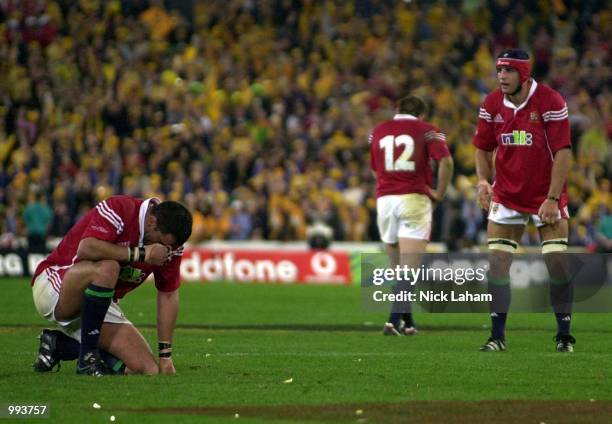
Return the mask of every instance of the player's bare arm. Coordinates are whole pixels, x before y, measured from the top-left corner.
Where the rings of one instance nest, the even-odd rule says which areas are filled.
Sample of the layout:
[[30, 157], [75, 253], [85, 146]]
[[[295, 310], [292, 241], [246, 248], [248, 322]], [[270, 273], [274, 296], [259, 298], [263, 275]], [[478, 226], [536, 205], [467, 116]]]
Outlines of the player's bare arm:
[[544, 223], [551, 224], [555, 223], [559, 218], [559, 199], [571, 165], [571, 153], [570, 149], [561, 149], [555, 153], [553, 166], [551, 173], [551, 181], [547, 196], [547, 197], [539, 208], [538, 214]]
[[[176, 373], [171, 356], [172, 352], [171, 343], [178, 313], [179, 305], [179, 297], [178, 290], [171, 292], [166, 292], [158, 291], [157, 300], [157, 321], [158, 339], [160, 343], [159, 355], [160, 353], [159, 366], [160, 373], [167, 374], [172, 374]], [[162, 343], [170, 343], [170, 348], [169, 346]]]
[[436, 202], [440, 202], [444, 197], [453, 174], [454, 166], [453, 160], [451, 156], [446, 156], [439, 161], [437, 180], [438, 181], [436, 189], [431, 191], [432, 196]]
[[[77, 257], [82, 260], [98, 261], [103, 260], [115, 260], [119, 262], [127, 262], [132, 259], [128, 247], [119, 245], [91, 237], [81, 240], [77, 250]], [[169, 257], [170, 252], [170, 248], [164, 245], [157, 243], [145, 246], [145, 254], [143, 262], [153, 265], [162, 265], [166, 263]]]
[[478, 179], [477, 187], [478, 191], [478, 202], [480, 207], [485, 210], [489, 210], [493, 190], [491, 184], [489, 182], [492, 176], [493, 164], [493, 152], [486, 151], [477, 148], [475, 158], [476, 168]]
[[128, 261], [129, 257], [128, 247], [122, 246], [92, 237], [87, 237], [80, 241], [77, 250], [77, 255], [79, 259], [84, 260], [96, 261], [105, 260], [115, 260], [121, 262]]

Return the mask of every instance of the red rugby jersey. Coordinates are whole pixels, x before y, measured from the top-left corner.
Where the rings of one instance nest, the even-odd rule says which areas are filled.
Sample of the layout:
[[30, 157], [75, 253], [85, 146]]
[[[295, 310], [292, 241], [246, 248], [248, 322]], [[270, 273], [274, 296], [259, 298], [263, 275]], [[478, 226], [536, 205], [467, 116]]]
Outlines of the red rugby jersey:
[[369, 136], [371, 169], [376, 173], [376, 197], [395, 194], [402, 194], [419, 193], [429, 195], [429, 188], [432, 182], [431, 158], [438, 160], [450, 155], [446, 142], [446, 137], [440, 130], [428, 123], [413, 116], [404, 114], [398, 114], [391, 120], [385, 121], [378, 125]]
[[[495, 90], [486, 97], [479, 111], [479, 122], [472, 142], [478, 149], [495, 152], [494, 200], [512, 209], [525, 213], [537, 213], [547, 196], [550, 184], [554, 153], [562, 149], [571, 147], [568, 113], [566, 103], [558, 92], [543, 84], [533, 81], [526, 101], [518, 107], [505, 98], [500, 89]], [[567, 206], [567, 191], [564, 185], [560, 198], [559, 208]]]
[[[113, 196], [99, 203], [71, 228], [59, 244], [44, 261], [40, 263], [35, 272], [32, 280], [32, 284], [41, 272], [47, 272], [47, 279], [54, 289], [59, 293], [64, 275], [73, 264], [79, 261], [77, 254], [78, 245], [83, 238], [91, 237], [120, 245], [134, 247], [143, 245], [145, 217], [148, 208], [151, 203], [158, 203], [160, 199], [152, 198], [144, 200], [126, 196]], [[182, 245], [173, 252], [172, 260], [164, 266], [156, 266], [143, 263], [122, 264], [119, 280], [115, 288], [115, 300], [122, 298], [125, 294], [138, 287], [153, 272], [157, 290], [168, 292], [176, 290], [180, 285], [180, 266], [183, 249]]]

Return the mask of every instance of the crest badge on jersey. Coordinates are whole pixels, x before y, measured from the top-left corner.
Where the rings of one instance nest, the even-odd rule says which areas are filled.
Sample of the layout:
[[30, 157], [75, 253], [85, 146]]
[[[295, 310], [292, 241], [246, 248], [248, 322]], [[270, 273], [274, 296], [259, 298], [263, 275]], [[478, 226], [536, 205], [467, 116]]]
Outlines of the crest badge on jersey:
[[530, 114], [530, 122], [537, 122], [539, 120], [538, 113], [534, 111], [531, 111]]

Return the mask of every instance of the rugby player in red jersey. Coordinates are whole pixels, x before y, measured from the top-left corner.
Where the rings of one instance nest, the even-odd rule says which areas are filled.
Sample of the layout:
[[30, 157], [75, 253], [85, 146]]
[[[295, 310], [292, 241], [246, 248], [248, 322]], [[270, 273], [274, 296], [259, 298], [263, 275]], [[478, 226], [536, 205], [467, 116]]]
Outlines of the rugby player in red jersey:
[[531, 68], [528, 53], [519, 49], [508, 49], [500, 53], [496, 60], [497, 77], [500, 86], [486, 97], [479, 111], [479, 120], [473, 143], [476, 148], [476, 165], [478, 177], [478, 201], [481, 207], [488, 211], [488, 243], [490, 254], [489, 289], [493, 296], [491, 307], [492, 330], [489, 340], [481, 347], [481, 351], [502, 351], [506, 348], [505, 325], [510, 302], [510, 266], [526, 225], [531, 219], [538, 229], [542, 242], [542, 252], [551, 276], [551, 297], [558, 327], [555, 338], [557, 352], [572, 352], [575, 340], [570, 334], [571, 306], [573, 299], [572, 290], [564, 271], [562, 253], [568, 249], [568, 218], [566, 181], [571, 161], [570, 128], [566, 103], [559, 93], [546, 85], [537, 82], [530, 76]]
[[[430, 237], [432, 220], [432, 203], [442, 201], [453, 172], [453, 161], [447, 148], [445, 135], [437, 128], [423, 120], [426, 114], [426, 104], [421, 98], [411, 95], [398, 100], [397, 113], [392, 119], [378, 124], [370, 135], [370, 146], [371, 168], [376, 177], [377, 223], [382, 241], [385, 243], [391, 266], [404, 265], [415, 267], [419, 265], [421, 254], [425, 252]], [[409, 303], [400, 305], [394, 304], [387, 323], [384, 324], [383, 335], [411, 335], [417, 333]], [[432, 189], [432, 178], [431, 159], [439, 161], [437, 187]], [[394, 286], [396, 290], [402, 285], [398, 284]]]
[[[99, 203], [71, 228], [56, 248], [37, 268], [32, 280], [33, 297], [36, 309], [41, 316], [59, 326], [62, 331], [44, 330], [40, 338], [40, 346], [34, 369], [40, 372], [50, 371], [62, 360], [78, 359], [76, 373], [97, 376], [122, 372], [153, 374], [175, 372], [171, 356], [172, 348], [171, 344], [178, 310], [179, 271], [183, 248], [192, 231], [192, 214], [180, 203], [170, 201], [162, 202], [154, 198], [144, 200], [126, 196], [113, 196]], [[157, 294], [157, 328], [159, 344], [159, 362], [155, 360], [145, 339], [124, 315], [116, 302], [129, 292], [141, 285], [151, 273], [154, 277]]]

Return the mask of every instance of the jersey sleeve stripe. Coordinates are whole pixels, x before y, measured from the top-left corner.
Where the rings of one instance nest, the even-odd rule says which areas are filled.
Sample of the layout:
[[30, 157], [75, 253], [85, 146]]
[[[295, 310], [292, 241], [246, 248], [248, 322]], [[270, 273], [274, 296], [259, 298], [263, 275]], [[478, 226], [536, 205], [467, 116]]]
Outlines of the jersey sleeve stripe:
[[567, 114], [568, 112], [567, 108], [559, 111], [551, 111], [543, 113], [542, 116], [550, 116]]
[[559, 110], [554, 110], [548, 111], [544, 113], [543, 114], [543, 115], [552, 114], [560, 114], [565, 113], [568, 111], [567, 106], [566, 106]]
[[568, 116], [568, 111], [566, 106], [562, 109], [557, 111], [549, 111], [542, 114], [542, 118], [544, 119], [551, 118], [555, 118], [564, 116]]
[[124, 227], [124, 224], [122, 218], [108, 205], [106, 201], [103, 201], [102, 203], [104, 208], [106, 208], [111, 215], [116, 219], [120, 226], [121, 231], [123, 231]]
[[543, 114], [542, 117], [543, 121], [558, 121], [568, 119], [569, 116], [567, 110], [563, 113], [559, 114]]
[[430, 132], [425, 133], [424, 137], [427, 141], [436, 139], [434, 140], [446, 141], [446, 137], [444, 133], [440, 133], [432, 131], [428, 131]]
[[556, 115], [543, 115], [542, 117], [543, 119], [558, 118], [568, 117], [568, 113], [566, 112], [567, 113]]
[[566, 110], [558, 112], [557, 111], [553, 112], [547, 112], [541, 115], [544, 116], [557, 116], [561, 115], [568, 114], [568, 111]]
[[120, 224], [103, 208], [101, 204], [100, 204], [96, 206], [96, 208], [99, 214], [112, 224], [116, 229], [117, 234], [120, 234], [121, 232], [120, 228]]
[[121, 225], [116, 221], [112, 215], [111, 215], [103, 208], [102, 203], [101, 203], [96, 206], [96, 208], [99, 214], [112, 224], [116, 229], [117, 234], [119, 234], [122, 232]]
[[568, 116], [568, 112], [566, 110], [566, 112], [558, 114], [542, 114], [543, 118], [555, 118], [564, 116]]

